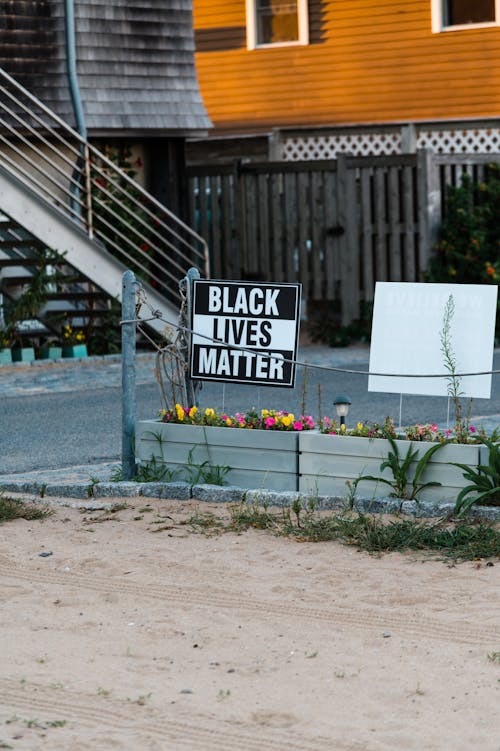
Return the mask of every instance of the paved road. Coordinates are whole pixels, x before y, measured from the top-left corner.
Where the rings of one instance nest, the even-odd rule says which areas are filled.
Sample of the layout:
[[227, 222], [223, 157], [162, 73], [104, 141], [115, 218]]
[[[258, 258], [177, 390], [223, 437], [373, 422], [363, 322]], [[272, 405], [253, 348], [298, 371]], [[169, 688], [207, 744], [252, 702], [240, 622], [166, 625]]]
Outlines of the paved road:
[[[66, 362], [0, 367], [0, 474], [23, 472], [33, 469], [63, 467], [119, 460], [121, 449], [121, 362], [119, 356]], [[300, 361], [321, 365], [323, 369], [307, 368], [304, 387], [304, 368], [299, 368], [296, 389], [259, 388], [205, 383], [200, 396], [201, 406], [214, 406], [232, 412], [254, 406], [291, 410], [300, 413], [304, 398], [307, 412], [317, 419], [319, 413], [333, 415], [333, 398], [340, 393], [348, 394], [353, 401], [347, 423], [353, 425], [359, 420], [383, 420], [388, 413], [398, 420], [400, 400], [398, 395], [367, 392], [367, 376], [330, 372], [326, 368], [336, 367], [366, 371], [368, 367], [369, 350], [361, 347], [338, 350], [314, 346], [300, 349]], [[137, 418], [155, 417], [161, 405], [159, 391], [153, 374], [154, 359], [152, 355], [140, 354], [137, 361]], [[436, 421], [444, 425], [447, 419], [447, 401], [439, 397], [403, 397], [402, 423]], [[494, 375], [492, 400], [474, 400], [473, 415], [489, 416], [488, 425], [500, 424], [500, 378]], [[494, 368], [500, 370], [500, 351], [495, 351]], [[318, 407], [318, 383], [320, 387], [321, 408]]]

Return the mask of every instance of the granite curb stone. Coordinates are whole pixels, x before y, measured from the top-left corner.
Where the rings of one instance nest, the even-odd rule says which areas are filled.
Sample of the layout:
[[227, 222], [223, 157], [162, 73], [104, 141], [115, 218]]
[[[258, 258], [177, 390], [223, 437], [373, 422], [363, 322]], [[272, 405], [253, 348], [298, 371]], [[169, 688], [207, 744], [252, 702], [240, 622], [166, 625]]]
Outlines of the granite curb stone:
[[[295, 501], [300, 500], [303, 508], [307, 508], [312, 500], [316, 509], [342, 511], [350, 508], [348, 499], [337, 496], [323, 496], [305, 495], [298, 492], [282, 492], [259, 489], [246, 489], [232, 486], [198, 485], [192, 486], [188, 483], [179, 482], [167, 483], [156, 482], [146, 483], [99, 481], [96, 477], [68, 482], [44, 482], [42, 472], [37, 472], [40, 478], [35, 481], [23, 476], [18, 479], [0, 478], [0, 494], [6, 492], [35, 496], [37, 502], [56, 503], [55, 498], [61, 498], [59, 505], [99, 509], [112, 508], [114, 504], [100, 503], [97, 499], [112, 498], [116, 499], [141, 497], [184, 501], [193, 500], [210, 503], [240, 503], [244, 502], [279, 507], [290, 507]], [[403, 514], [419, 518], [447, 518], [453, 513], [454, 503], [437, 503], [412, 501], [390, 498], [357, 498], [353, 503], [354, 510], [362, 513]], [[500, 507], [476, 507], [471, 508], [469, 515], [471, 519], [500, 521]], [[78, 499], [86, 503], [71, 504], [64, 499]]]

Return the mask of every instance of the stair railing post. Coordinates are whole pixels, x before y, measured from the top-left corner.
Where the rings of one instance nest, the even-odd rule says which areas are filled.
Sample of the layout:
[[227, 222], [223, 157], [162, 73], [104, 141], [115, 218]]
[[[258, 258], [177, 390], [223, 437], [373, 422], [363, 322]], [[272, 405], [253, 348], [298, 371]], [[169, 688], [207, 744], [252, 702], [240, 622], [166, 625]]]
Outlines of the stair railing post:
[[122, 288], [122, 332], [121, 336], [122, 344], [122, 475], [124, 480], [132, 480], [136, 474], [135, 467], [135, 433], [136, 411], [136, 373], [135, 369], [136, 335], [135, 274], [128, 269], [123, 275]]
[[86, 194], [87, 216], [87, 230], [89, 238], [92, 239], [94, 234], [93, 227], [93, 216], [92, 197], [91, 164], [89, 148], [88, 143], [85, 143], [84, 152], [84, 166], [85, 174]]

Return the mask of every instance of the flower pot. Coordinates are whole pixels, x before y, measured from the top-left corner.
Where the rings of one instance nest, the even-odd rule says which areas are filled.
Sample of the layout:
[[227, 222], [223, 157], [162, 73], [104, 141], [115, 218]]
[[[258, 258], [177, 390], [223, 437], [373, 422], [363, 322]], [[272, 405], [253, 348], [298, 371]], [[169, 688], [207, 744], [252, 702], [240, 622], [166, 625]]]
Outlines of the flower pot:
[[4, 364], [3, 365], [12, 363], [12, 354], [10, 349], [6, 348], [2, 349], [0, 349], [0, 364]]
[[[299, 490], [304, 493], [317, 492], [322, 495], [332, 495], [345, 496], [347, 492], [346, 480], [352, 482], [362, 475], [370, 475], [392, 480], [392, 472], [387, 469], [380, 473], [380, 465], [386, 459], [391, 446], [388, 440], [348, 436], [327, 435], [310, 432], [301, 434], [299, 441]], [[435, 501], [455, 501], [460, 490], [468, 483], [463, 477], [463, 471], [450, 463], [459, 462], [474, 467], [479, 464], [481, 449], [486, 448], [473, 444], [448, 444], [442, 446], [431, 458], [420, 479], [422, 483], [435, 481], [440, 482], [441, 486], [424, 489], [417, 495], [417, 499]], [[388, 496], [392, 489], [384, 483], [368, 481], [361, 481], [357, 488], [357, 495], [367, 497], [374, 496]], [[427, 442], [414, 442], [398, 439], [397, 444], [400, 457], [404, 458], [410, 446], [417, 449], [417, 462], [434, 444]]]
[[139, 463], [145, 464], [153, 458], [170, 469], [180, 470], [177, 480], [188, 479], [189, 466], [199, 465], [205, 462], [230, 468], [224, 478], [226, 484], [246, 488], [258, 488], [280, 491], [297, 491], [297, 471], [298, 433], [222, 427], [208, 427], [165, 423], [155, 420], [138, 421], [136, 428], [136, 455]]
[[58, 359], [62, 357], [62, 347], [53, 345], [51, 346], [45, 346], [41, 347], [40, 352], [40, 359]]
[[63, 346], [62, 350], [62, 354], [63, 358], [83, 358], [88, 356], [87, 345], [85, 344], [78, 344], [74, 345], [67, 345]]
[[12, 348], [12, 362], [30, 362], [35, 360], [35, 351], [33, 347], [22, 347], [18, 348]]

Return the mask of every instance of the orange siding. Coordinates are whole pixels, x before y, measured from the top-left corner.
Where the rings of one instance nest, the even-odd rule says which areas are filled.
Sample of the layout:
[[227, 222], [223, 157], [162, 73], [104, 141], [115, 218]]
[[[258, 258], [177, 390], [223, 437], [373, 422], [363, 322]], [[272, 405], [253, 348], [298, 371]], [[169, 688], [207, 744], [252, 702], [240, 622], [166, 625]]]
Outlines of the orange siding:
[[[210, 116], [218, 131], [252, 132], [277, 127], [330, 125], [493, 117], [500, 115], [500, 27], [464, 30], [435, 34], [431, 33], [431, 0], [310, 0], [310, 5], [321, 3], [322, 42], [302, 47], [295, 46], [248, 50], [244, 48], [197, 53], [196, 58], [201, 91]], [[245, 26], [245, 0], [194, 0], [194, 29]]]

